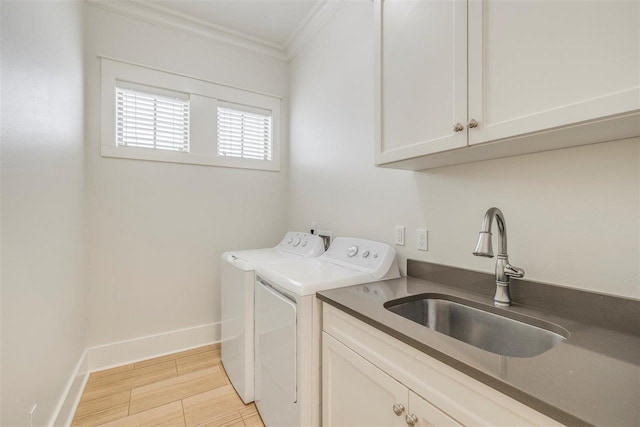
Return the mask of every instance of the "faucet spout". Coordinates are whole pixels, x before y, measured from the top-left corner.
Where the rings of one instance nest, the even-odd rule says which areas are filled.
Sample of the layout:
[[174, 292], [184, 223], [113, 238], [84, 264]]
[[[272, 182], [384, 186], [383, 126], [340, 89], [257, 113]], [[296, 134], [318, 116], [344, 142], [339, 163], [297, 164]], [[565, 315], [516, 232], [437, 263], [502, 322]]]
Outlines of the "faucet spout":
[[507, 236], [506, 223], [504, 215], [500, 209], [496, 207], [491, 207], [485, 214], [482, 225], [478, 242], [474, 255], [492, 258], [494, 256], [491, 242], [493, 219], [497, 224], [499, 233], [498, 248], [498, 254], [507, 254]]
[[507, 250], [507, 238], [506, 223], [503, 212], [495, 207], [491, 207], [485, 214], [479, 236], [478, 242], [472, 255], [493, 258], [494, 255], [492, 245], [492, 225], [495, 219], [498, 229], [498, 253], [496, 263], [496, 292], [494, 298], [494, 304], [497, 306], [509, 306], [511, 303], [509, 288], [511, 277], [522, 278], [525, 273], [523, 269], [509, 265]]

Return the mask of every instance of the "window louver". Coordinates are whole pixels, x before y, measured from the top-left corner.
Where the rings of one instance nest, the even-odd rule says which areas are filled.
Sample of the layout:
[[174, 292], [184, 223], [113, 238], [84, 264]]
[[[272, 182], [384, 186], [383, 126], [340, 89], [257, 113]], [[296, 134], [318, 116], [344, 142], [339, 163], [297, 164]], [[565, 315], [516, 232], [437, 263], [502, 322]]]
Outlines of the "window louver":
[[170, 94], [164, 95], [149, 93], [125, 86], [116, 88], [116, 140], [118, 146], [138, 147], [185, 152], [189, 152], [189, 99], [187, 95], [176, 93], [175, 96]]
[[217, 132], [218, 136], [217, 149], [218, 156], [234, 157], [247, 159], [264, 160], [272, 160], [273, 145], [272, 140], [272, 116], [270, 111], [253, 109], [249, 111], [241, 106], [233, 107], [225, 105], [217, 107]]

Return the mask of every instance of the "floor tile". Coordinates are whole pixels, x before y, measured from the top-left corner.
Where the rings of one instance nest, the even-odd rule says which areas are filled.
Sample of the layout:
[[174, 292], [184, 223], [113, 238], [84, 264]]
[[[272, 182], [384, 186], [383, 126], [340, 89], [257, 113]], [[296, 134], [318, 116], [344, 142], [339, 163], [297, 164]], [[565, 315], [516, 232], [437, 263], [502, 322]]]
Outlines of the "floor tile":
[[258, 414], [257, 409], [254, 403], [253, 403], [246, 405], [244, 408], [239, 411], [241, 416], [244, 417], [249, 417]]
[[252, 404], [248, 405], [242, 410], [240, 412], [244, 423], [246, 427], [265, 427], [255, 405], [256, 404]]
[[202, 393], [225, 385], [225, 377], [223, 372], [218, 365], [217, 367], [205, 369], [141, 387], [133, 389], [131, 393], [130, 410], [129, 414], [133, 414], [177, 400], [182, 399]]
[[208, 351], [212, 351], [212, 347], [208, 345], [177, 353], [174, 353], [167, 355], [135, 363], [134, 365], [135, 369], [141, 368], [168, 361], [174, 360], [181, 357], [186, 357]]
[[138, 369], [133, 369], [109, 376], [108, 378], [103, 377], [98, 380], [94, 380], [90, 377], [85, 388], [81, 401], [85, 401], [103, 397], [121, 392], [172, 378], [177, 376], [175, 362], [173, 360]]
[[102, 425], [106, 423], [126, 417], [128, 416], [129, 404], [127, 403], [98, 412], [86, 415], [82, 417], [74, 418], [71, 425], [73, 427], [90, 427]]
[[200, 424], [193, 427], [246, 427], [241, 416], [238, 411], [231, 411]]
[[134, 369], [139, 369], [148, 367], [154, 365], [159, 364], [164, 362], [168, 362], [175, 361], [175, 357], [176, 358], [174, 354], [173, 354], [162, 356], [155, 358], [133, 363]]
[[181, 401], [176, 401], [155, 408], [132, 415], [104, 425], [106, 427], [185, 427]]
[[260, 418], [259, 414], [256, 413], [255, 415], [248, 417], [243, 417], [243, 421], [246, 427], [264, 427], [264, 425], [261, 418]]
[[89, 400], [81, 400], [74, 417], [78, 418], [106, 410], [126, 404], [128, 408], [130, 396], [130, 390], [124, 390], [120, 392]]
[[212, 420], [228, 413], [237, 413], [241, 417], [240, 411], [246, 407], [231, 385], [225, 385], [216, 389], [187, 398], [183, 400], [184, 409], [187, 426], [195, 426]]
[[263, 426], [254, 404], [245, 405], [230, 384], [221, 362], [220, 344], [218, 343], [135, 363], [91, 374], [84, 391], [72, 423], [74, 427], [88, 427], [101, 425], [120, 426], [183, 426], [187, 424], [191, 427], [244, 427], [248, 425]]
[[204, 369], [214, 367], [221, 364], [221, 358], [220, 349], [212, 350], [176, 359], [178, 375], [182, 375]]
[[105, 371], [96, 372], [91, 374], [87, 383], [85, 390], [102, 387], [110, 383], [120, 382], [129, 380], [132, 378], [141, 377], [154, 372], [175, 368], [175, 360], [171, 360], [163, 363], [148, 366], [143, 369], [134, 369], [132, 364], [127, 366], [132, 366], [129, 370], [115, 371], [108, 374], [104, 374]]
[[126, 371], [131, 371], [134, 367], [133, 363], [117, 367], [96, 372], [90, 374], [91, 379], [94, 381], [100, 381], [114, 376]]

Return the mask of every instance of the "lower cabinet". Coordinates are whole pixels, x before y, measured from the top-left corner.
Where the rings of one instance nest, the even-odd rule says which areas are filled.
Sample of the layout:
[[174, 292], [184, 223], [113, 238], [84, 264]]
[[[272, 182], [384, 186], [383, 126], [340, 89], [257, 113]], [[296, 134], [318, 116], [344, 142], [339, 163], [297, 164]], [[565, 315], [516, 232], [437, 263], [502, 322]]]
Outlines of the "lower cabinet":
[[405, 418], [406, 424], [412, 427], [416, 426], [423, 427], [435, 426], [452, 427], [460, 427], [461, 425], [452, 418], [448, 416], [424, 399], [417, 395], [413, 392], [409, 390], [409, 402], [408, 413]]
[[407, 425], [411, 427], [443, 426], [445, 427], [461, 425], [425, 400], [329, 335], [323, 332], [323, 425], [339, 427], [373, 426], [388, 427], [403, 427]]
[[357, 354], [324, 332], [323, 335], [323, 426], [363, 427], [372, 426], [405, 427], [404, 418], [408, 404], [408, 389]]
[[390, 427], [509, 426], [561, 426], [557, 421], [392, 337], [336, 308], [323, 303], [322, 362], [322, 425], [326, 427]]

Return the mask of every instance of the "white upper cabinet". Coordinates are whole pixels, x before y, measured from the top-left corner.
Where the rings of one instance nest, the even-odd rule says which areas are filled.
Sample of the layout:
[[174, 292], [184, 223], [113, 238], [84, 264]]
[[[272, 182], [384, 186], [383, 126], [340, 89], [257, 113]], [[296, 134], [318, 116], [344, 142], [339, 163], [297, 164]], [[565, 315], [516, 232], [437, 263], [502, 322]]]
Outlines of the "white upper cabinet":
[[469, 0], [469, 118], [479, 122], [478, 128], [469, 130], [469, 144], [476, 144], [601, 118], [640, 109], [640, 2], [616, 0], [583, 1], [513, 0]]
[[535, 0], [375, 0], [376, 54], [376, 164], [407, 169], [421, 169], [640, 136], [640, 2], [636, 0], [557, 1]]
[[378, 65], [378, 86], [377, 95], [380, 99], [378, 114], [380, 121], [377, 164], [437, 152], [467, 145], [465, 128], [467, 109], [467, 2], [462, 1], [385, 0], [376, 2], [377, 28], [376, 61]]

